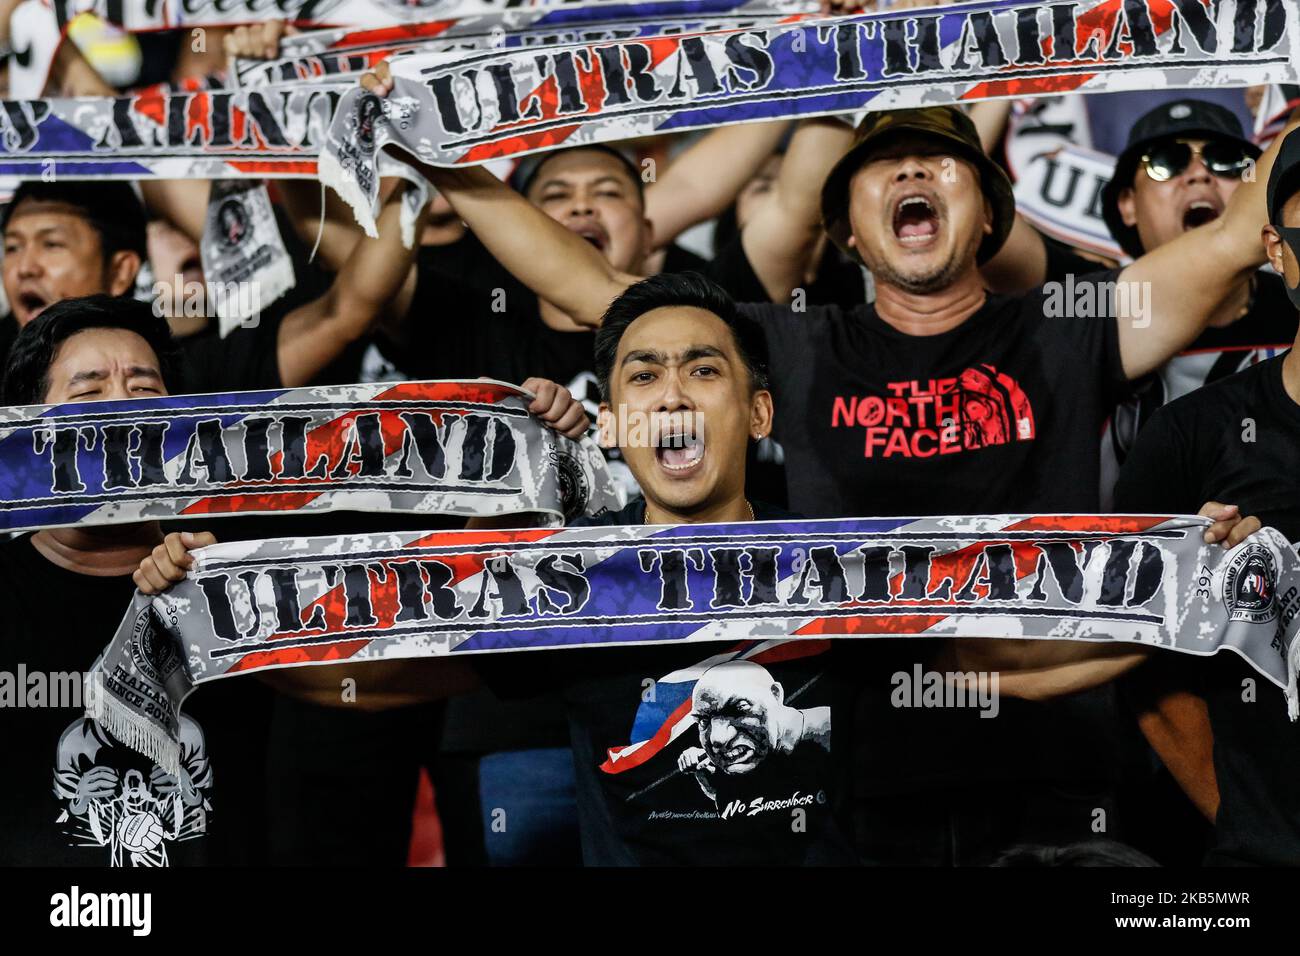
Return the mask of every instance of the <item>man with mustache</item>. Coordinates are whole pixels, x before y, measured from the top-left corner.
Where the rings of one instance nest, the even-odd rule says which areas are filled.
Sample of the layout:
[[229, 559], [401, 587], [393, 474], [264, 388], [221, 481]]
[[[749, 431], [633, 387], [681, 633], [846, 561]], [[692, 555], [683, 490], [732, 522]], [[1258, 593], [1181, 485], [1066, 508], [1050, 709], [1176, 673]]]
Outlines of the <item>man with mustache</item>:
[[[1134, 259], [1220, 217], [1243, 180], [1252, 174], [1261, 150], [1245, 136], [1237, 116], [1221, 105], [1198, 99], [1182, 99], [1155, 107], [1133, 123], [1126, 146], [1101, 197], [1102, 214], [1115, 241]], [[1297, 324], [1278, 276], [1256, 270], [1218, 306], [1201, 334], [1148, 378], [1118, 407], [1103, 440], [1103, 506], [1108, 506], [1118, 470], [1139, 431], [1158, 406], [1285, 350], [1295, 335]], [[1065, 282], [1068, 274], [1083, 275], [1099, 269], [1090, 261], [1056, 250], [1023, 221], [1018, 221], [1002, 250], [981, 270], [992, 288], [1001, 292], [1023, 291], [1048, 281]]]
[[[1179, 690], [1183, 709], [1193, 705], [1205, 718], [1181, 720], [1173, 707], [1157, 715], [1170, 745], [1188, 757], [1200, 757], [1201, 786], [1188, 789], [1216, 826], [1206, 864], [1294, 866], [1300, 863], [1300, 773], [1293, 758], [1300, 739], [1300, 724], [1289, 721], [1285, 696], [1236, 655], [1222, 652], [1209, 659], [1142, 651], [1123, 662], [1078, 660], [1074, 665], [1053, 665], [1063, 649], [1029, 645], [1028, 670], [1024, 662], [1008, 667], [1006, 642], [963, 642], [957, 646], [959, 667], [993, 667], [1003, 671], [1002, 692], [1040, 699], [1073, 692], [1111, 678], [1144, 658], [1151, 658], [1134, 677], [1155, 670], [1160, 684]], [[1288, 351], [1158, 408], [1126, 462], [1116, 492], [1117, 507], [1131, 513], [1187, 513], [1206, 497], [1237, 502], [1236, 513], [1253, 515], [1233, 528], [1223, 544], [1233, 546], [1262, 524], [1279, 530], [1293, 543], [1300, 539], [1300, 354], [1300, 336]], [[1261, 229], [1269, 261], [1283, 280], [1292, 316], [1300, 306], [1300, 133], [1278, 138], [1281, 152], [1267, 179], [1267, 224]], [[1266, 564], [1246, 549], [1236, 558], [1237, 575], [1229, 575], [1222, 598], [1231, 611], [1243, 606], [1280, 620], [1297, 612], [1294, 592], [1270, 593]]]
[[[1087, 314], [1049, 319], [1042, 290], [1015, 297], [989, 296], [979, 269], [1000, 250], [1016, 218], [1009, 181], [985, 155], [970, 119], [953, 107], [869, 114], [822, 190], [823, 222], [833, 240], [872, 271], [878, 296], [872, 305], [813, 307], [801, 313], [774, 304], [742, 308], [763, 330], [783, 417], [775, 436], [786, 449], [790, 505], [810, 516], [1067, 512], [1097, 511], [1100, 466], [1096, 435], [1130, 382], [1152, 372], [1197, 337], [1217, 309], [1264, 261], [1259, 229], [1265, 218], [1259, 184], [1243, 183], [1219, 220], [1154, 249], [1128, 268], [1088, 277], [1093, 308]], [[863, 854], [882, 862], [989, 863], [1001, 848], [1027, 839], [1060, 844], [1091, 835], [1092, 810], [1108, 803], [1116, 771], [1113, 748], [1091, 718], [1062, 714], [1079, 701], [1049, 710], [1011, 708], [1000, 721], [982, 721], [960, 711], [912, 711], [902, 729], [883, 680], [866, 695], [862, 720], [898, 731], [870, 734], [861, 762]], [[478, 170], [422, 168], [494, 255], [524, 283], [581, 323], [599, 326], [605, 305], [633, 280]], [[782, 275], [760, 274], [774, 302], [796, 285], [800, 271], [791, 267]], [[380, 96], [391, 90], [391, 76], [383, 64], [361, 83]]]

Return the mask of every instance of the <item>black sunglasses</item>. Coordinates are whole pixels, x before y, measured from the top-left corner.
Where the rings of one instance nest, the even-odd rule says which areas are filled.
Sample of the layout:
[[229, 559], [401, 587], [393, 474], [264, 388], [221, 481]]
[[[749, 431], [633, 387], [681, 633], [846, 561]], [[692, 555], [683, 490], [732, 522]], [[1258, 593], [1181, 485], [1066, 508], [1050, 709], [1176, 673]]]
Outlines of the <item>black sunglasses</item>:
[[1217, 140], [1198, 145], [1185, 140], [1173, 140], [1154, 145], [1141, 157], [1141, 163], [1149, 178], [1157, 182], [1166, 182], [1183, 173], [1192, 162], [1193, 157], [1199, 158], [1213, 175], [1224, 178], [1233, 178], [1241, 176], [1254, 160], [1244, 143], [1228, 140]]

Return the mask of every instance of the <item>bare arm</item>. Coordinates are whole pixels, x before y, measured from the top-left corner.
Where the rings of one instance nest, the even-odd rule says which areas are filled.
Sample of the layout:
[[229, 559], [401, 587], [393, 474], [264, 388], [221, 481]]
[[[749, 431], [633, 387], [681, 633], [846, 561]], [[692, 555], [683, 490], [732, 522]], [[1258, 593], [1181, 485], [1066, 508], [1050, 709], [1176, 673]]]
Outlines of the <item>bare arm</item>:
[[961, 638], [952, 640], [950, 651], [957, 671], [998, 674], [998, 692], [1007, 696], [1035, 700], [1044, 700], [1093, 688], [1113, 680], [1146, 660], [1149, 650], [1126, 644], [974, 638]]
[[[277, 355], [281, 379], [286, 388], [305, 385], [351, 344], [363, 337], [384, 314], [404, 315], [409, 308], [415, 288], [414, 249], [407, 249], [402, 245], [400, 224], [401, 200], [406, 186], [394, 190], [380, 212], [377, 239], [362, 238], [324, 296], [288, 313], [278, 330]], [[423, 219], [422, 214], [416, 228], [417, 236]]]
[[196, 243], [201, 242], [205, 226], [211, 183], [207, 180], [166, 180], [144, 179], [139, 182], [144, 201], [153, 216], [166, 219]]
[[1213, 734], [1205, 700], [1187, 691], [1176, 690], [1163, 693], [1149, 707], [1138, 714], [1138, 724], [1148, 742], [1197, 809], [1212, 823], [1216, 818], [1220, 800], [1213, 758]]
[[[1117, 315], [1120, 351], [1125, 374], [1133, 380], [1159, 367], [1198, 336], [1210, 318], [1266, 259], [1260, 230], [1267, 223], [1266, 188], [1272, 164], [1286, 135], [1300, 124], [1294, 113], [1289, 124], [1256, 163], [1253, 179], [1243, 182], [1234, 192], [1223, 215], [1207, 225], [1192, 230], [1142, 256], [1120, 273], [1119, 282], [1140, 294], [1131, 298], [1125, 314]], [[1133, 300], [1145, 305], [1145, 312], [1133, 309]]]
[[1011, 232], [1001, 249], [981, 267], [980, 272], [987, 289], [996, 293], [1005, 294], [1023, 293], [1042, 285], [1047, 280], [1047, 248], [1042, 235], [1027, 222], [1023, 216], [1017, 214]]
[[70, 97], [93, 96], [116, 96], [119, 92], [104, 80], [82, 54], [76, 44], [65, 34], [51, 65], [46, 87], [47, 91], [53, 91], [52, 95]]
[[351, 708], [368, 712], [380, 711], [440, 700], [477, 689], [479, 682], [472, 665], [464, 659], [436, 659], [423, 659], [362, 662], [316, 666], [282, 668], [261, 672], [257, 675], [266, 684], [287, 695], [325, 707]]
[[969, 115], [978, 132], [982, 148], [986, 154], [992, 154], [1001, 141], [1007, 127], [1012, 105], [1012, 99], [976, 101], [970, 108]]
[[320, 183], [314, 180], [280, 180], [276, 184], [280, 204], [300, 241], [308, 247], [317, 249], [317, 257], [329, 271], [339, 272], [364, 234], [347, 205], [331, 190], [325, 190], [325, 202], [322, 210]]
[[645, 190], [646, 216], [652, 224], [652, 248], [657, 249], [667, 245], [688, 228], [718, 215], [729, 206], [746, 183], [755, 176], [776, 148], [789, 125], [787, 121], [734, 124], [710, 131], [681, 153]]
[[[425, 165], [406, 153], [391, 153], [420, 171], [443, 195], [496, 260], [539, 297], [553, 304], [581, 325], [597, 328], [609, 303], [626, 288], [642, 278], [618, 272], [592, 245], [556, 222], [482, 167], [446, 169]], [[362, 76], [361, 85], [374, 94], [386, 97], [393, 87], [387, 61]]]
[[821, 233], [821, 190], [830, 170], [851, 144], [854, 131], [843, 122], [833, 118], [816, 118], [802, 121], [791, 139], [773, 192], [755, 212], [742, 231], [742, 244], [749, 262], [773, 302], [786, 303], [803, 280], [809, 257]]

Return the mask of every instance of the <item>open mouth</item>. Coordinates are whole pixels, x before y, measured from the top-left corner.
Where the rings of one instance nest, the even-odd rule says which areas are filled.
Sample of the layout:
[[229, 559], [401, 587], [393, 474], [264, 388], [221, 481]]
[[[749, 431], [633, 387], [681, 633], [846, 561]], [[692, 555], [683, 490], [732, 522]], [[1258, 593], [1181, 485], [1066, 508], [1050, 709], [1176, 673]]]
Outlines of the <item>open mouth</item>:
[[893, 218], [893, 228], [896, 238], [906, 245], [920, 245], [930, 242], [937, 236], [939, 229], [939, 216], [934, 204], [925, 196], [913, 195], [902, 198], [895, 207]]
[[578, 235], [603, 252], [608, 244], [608, 238], [602, 228], [593, 225], [572, 226], [572, 230]]
[[33, 319], [43, 311], [49, 303], [43, 295], [30, 291], [18, 293], [17, 300], [17, 305]]
[[1213, 221], [1220, 216], [1221, 210], [1214, 204], [1206, 200], [1195, 200], [1187, 205], [1183, 214], [1183, 230], [1189, 230]]
[[663, 469], [675, 475], [686, 475], [697, 469], [705, 457], [706, 445], [701, 437], [680, 430], [676, 430], [659, 436], [655, 446], [656, 459]]
[[754, 750], [751, 746], [744, 744], [738, 744], [724, 750], [720, 756], [721, 762], [725, 765], [729, 766], [746, 762], [752, 758]]

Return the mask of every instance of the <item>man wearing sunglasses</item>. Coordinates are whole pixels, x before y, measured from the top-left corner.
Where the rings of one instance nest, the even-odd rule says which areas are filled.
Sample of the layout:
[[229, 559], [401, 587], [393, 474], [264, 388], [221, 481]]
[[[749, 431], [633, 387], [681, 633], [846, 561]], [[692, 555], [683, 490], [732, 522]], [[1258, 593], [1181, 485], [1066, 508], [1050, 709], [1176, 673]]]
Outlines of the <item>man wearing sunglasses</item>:
[[[1233, 514], [1253, 516], [1233, 527], [1224, 545], [1235, 544], [1260, 524], [1278, 529], [1293, 542], [1300, 541], [1300, 350], [1292, 349], [1157, 409], [1126, 462], [1116, 492], [1117, 507], [1126, 513], [1189, 514], [1204, 500], [1235, 502]], [[1205, 860], [1208, 865], [1297, 865], [1300, 861], [1300, 766], [1294, 758], [1300, 743], [1300, 723], [1289, 720], [1283, 692], [1259, 677], [1238, 655], [1222, 653], [1203, 659], [1157, 652], [1132, 678], [1166, 688], [1165, 705], [1175, 688], [1181, 705], [1142, 715], [1148, 726], [1158, 727], [1161, 757], [1182, 754], [1183, 767], [1197, 769], [1210, 799], [1200, 807], [1214, 821], [1214, 835]], [[1000, 693], [1043, 699], [1106, 681], [1132, 661], [1074, 660], [1063, 669], [1053, 669], [1052, 658], [1061, 659], [1061, 648], [1032, 648], [1032, 670], [1008, 674], [1027, 665], [1009, 662], [1001, 642], [976, 642], [958, 646], [958, 669], [995, 668], [1001, 671]], [[1268, 261], [1283, 278], [1287, 309], [1293, 320], [1300, 305], [1300, 132], [1292, 132], [1283, 142], [1266, 187], [1267, 224], [1261, 230]], [[1262, 612], [1283, 621], [1298, 612], [1295, 590], [1278, 588]], [[1231, 606], [1241, 599], [1241, 584], [1223, 598]]]
[[[1101, 195], [1102, 215], [1114, 239], [1133, 260], [1221, 216], [1241, 183], [1253, 180], [1260, 148], [1246, 138], [1236, 114], [1218, 104], [1196, 99], [1183, 99], [1153, 108], [1134, 123], [1124, 150], [1117, 159], [1114, 174]], [[1154, 373], [1142, 380], [1113, 416], [1103, 442], [1102, 506], [1109, 509], [1114, 481], [1137, 434], [1156, 407], [1278, 353], [1294, 339], [1298, 322], [1277, 276], [1257, 270], [1220, 303], [1201, 334]], [[1063, 283], [1100, 268], [1092, 262], [1050, 246], [1040, 235], [1019, 218], [1005, 247], [981, 271], [992, 289], [1003, 292], [1024, 291], [1047, 282]]]

